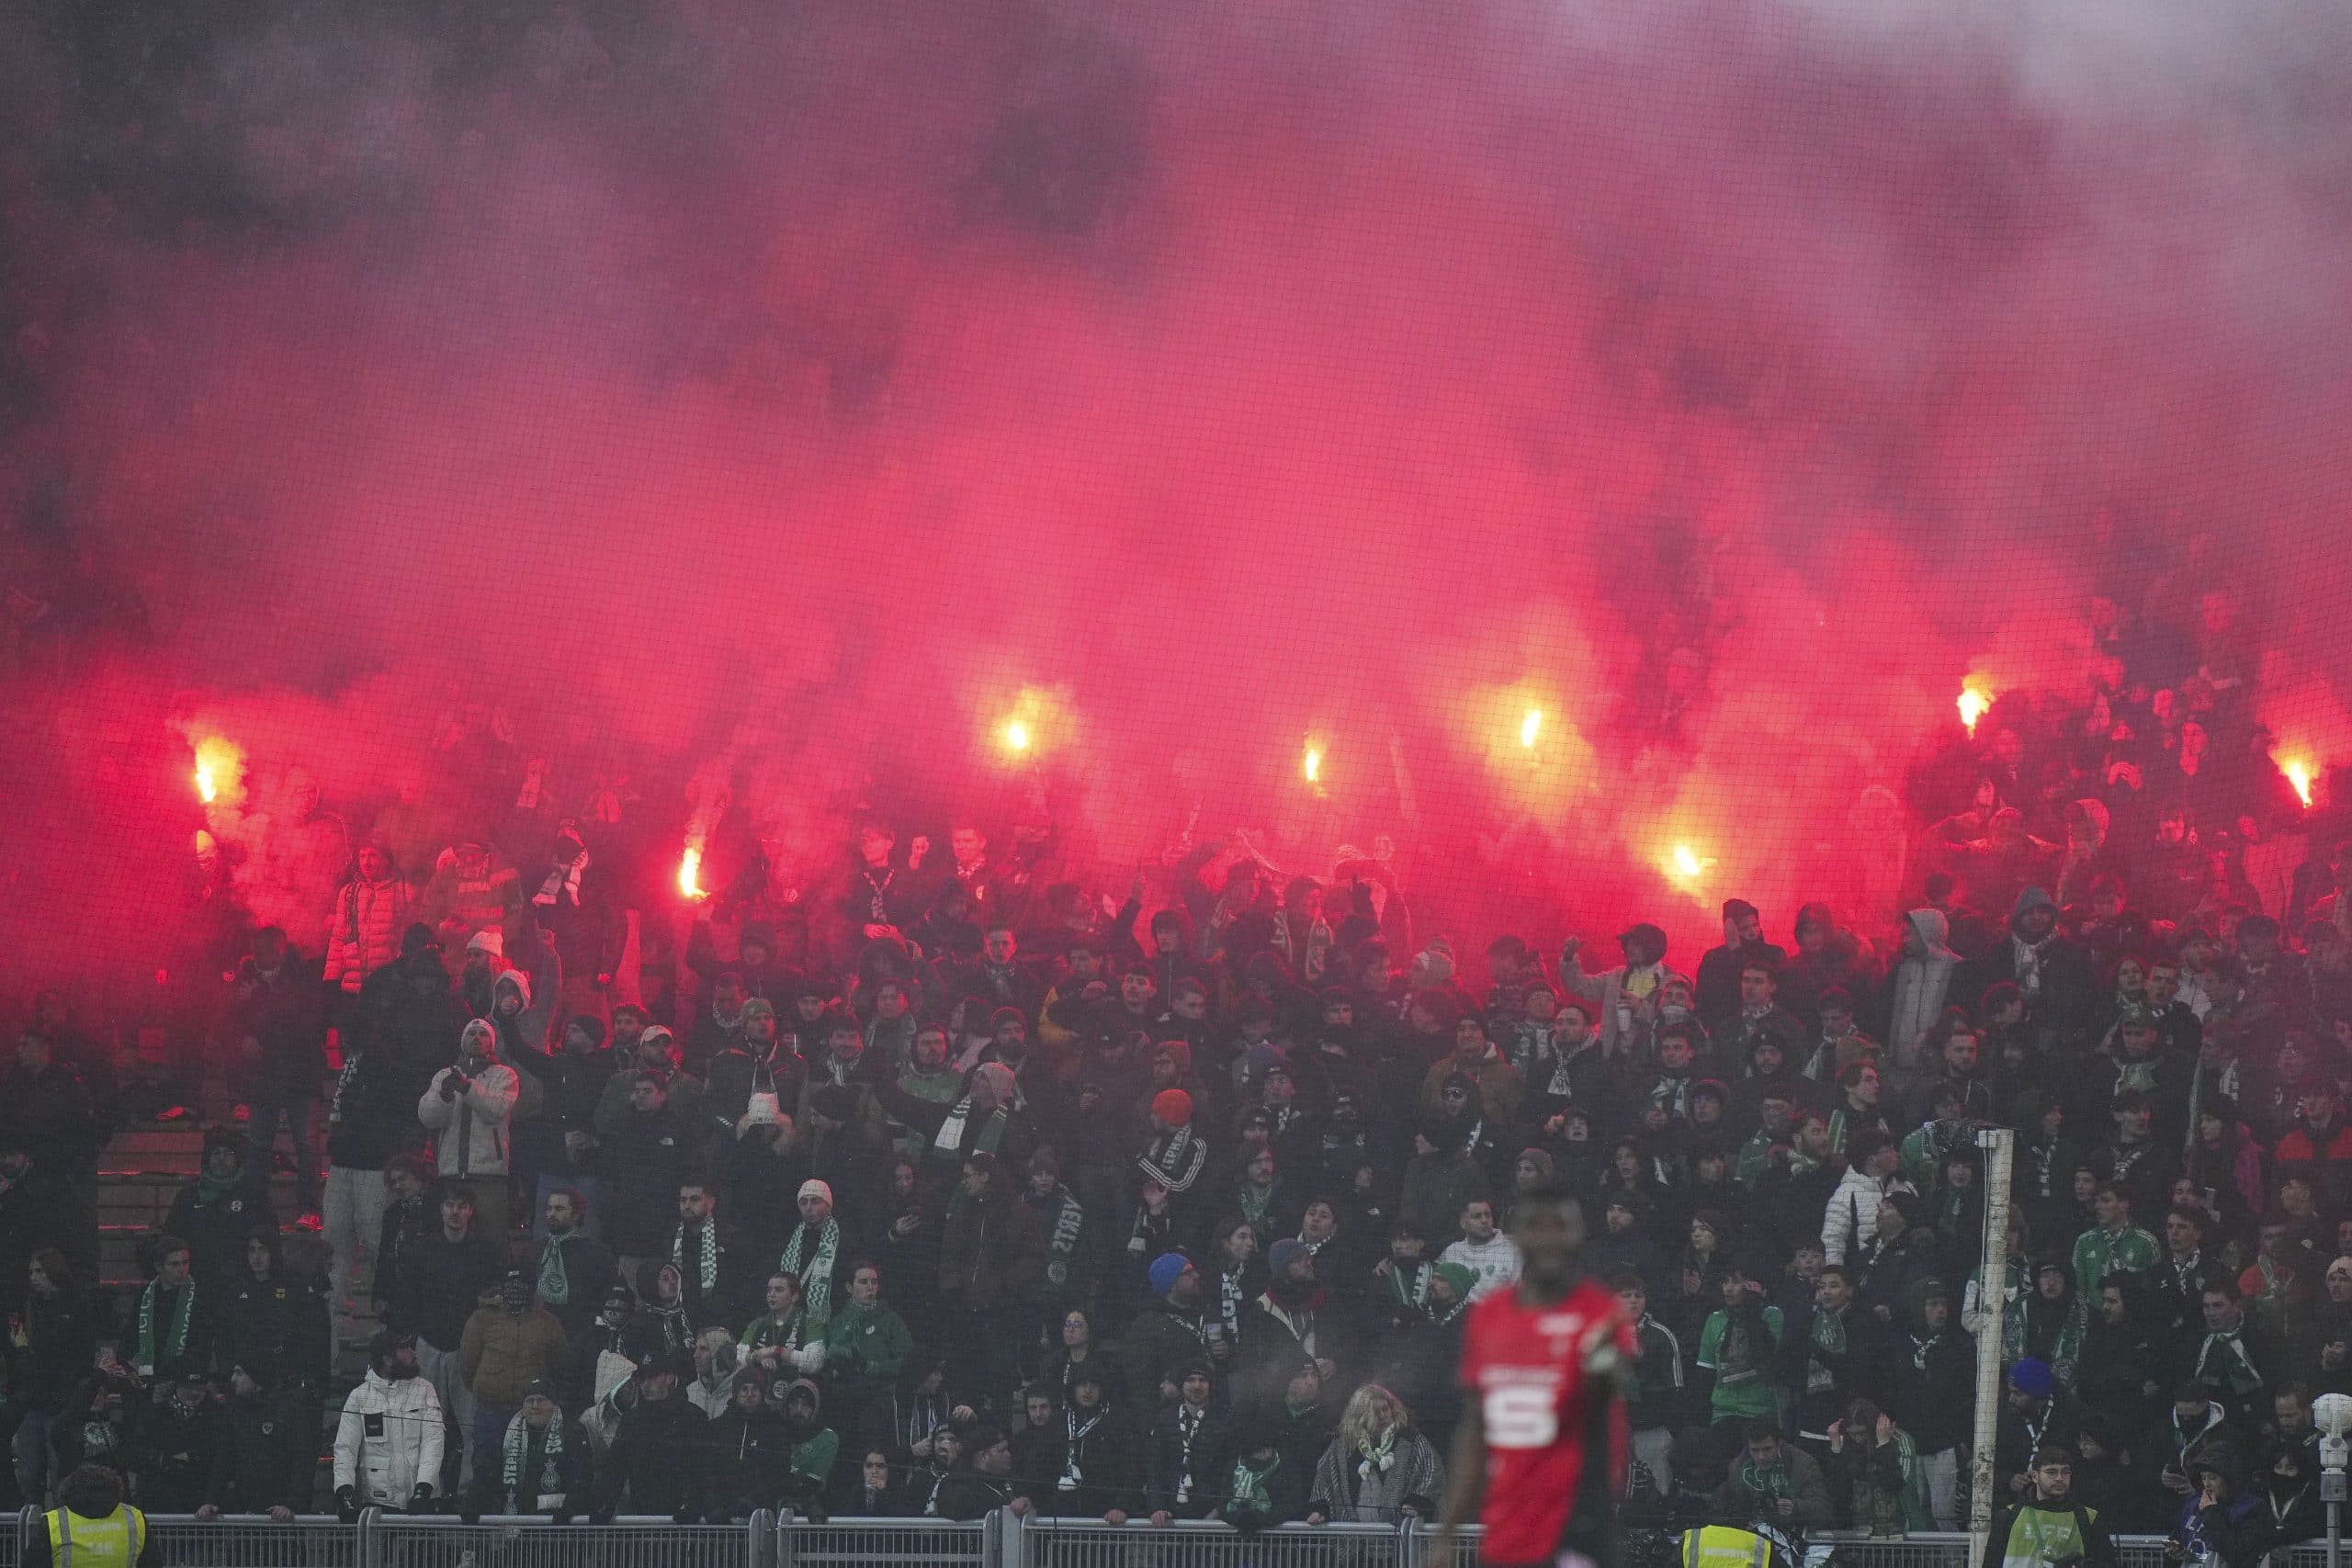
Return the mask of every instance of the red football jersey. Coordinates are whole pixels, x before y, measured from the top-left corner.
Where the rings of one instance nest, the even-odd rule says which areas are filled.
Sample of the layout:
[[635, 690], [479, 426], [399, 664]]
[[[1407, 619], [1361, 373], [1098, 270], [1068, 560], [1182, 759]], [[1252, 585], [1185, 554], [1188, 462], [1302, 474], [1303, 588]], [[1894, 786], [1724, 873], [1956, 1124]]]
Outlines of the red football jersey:
[[1578, 1281], [1564, 1300], [1545, 1308], [1527, 1307], [1516, 1288], [1498, 1291], [1473, 1307], [1465, 1324], [1461, 1382], [1480, 1403], [1488, 1466], [1480, 1518], [1487, 1530], [1480, 1559], [1488, 1564], [1552, 1564], [1572, 1526], [1602, 1529], [1624, 1473], [1626, 1433], [1623, 1406], [1611, 1385], [1588, 1374], [1588, 1364], [1610, 1348], [1627, 1359], [1636, 1352], [1635, 1332], [1613, 1293], [1590, 1279]]

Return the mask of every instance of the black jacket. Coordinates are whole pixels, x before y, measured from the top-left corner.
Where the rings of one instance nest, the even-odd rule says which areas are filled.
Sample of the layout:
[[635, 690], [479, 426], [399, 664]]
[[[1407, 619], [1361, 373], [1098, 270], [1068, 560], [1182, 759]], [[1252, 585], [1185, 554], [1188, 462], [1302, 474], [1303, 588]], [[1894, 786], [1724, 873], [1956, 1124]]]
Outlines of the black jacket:
[[250, 1399], [232, 1399], [225, 1407], [221, 1440], [216, 1445], [204, 1500], [228, 1514], [259, 1514], [280, 1505], [299, 1513], [309, 1511], [313, 1502], [318, 1458], [317, 1406], [299, 1397], [275, 1399], [264, 1393]]
[[681, 1393], [665, 1400], [639, 1402], [622, 1416], [616, 1438], [606, 1456], [595, 1512], [598, 1518], [608, 1518], [625, 1504], [629, 1512], [668, 1516], [700, 1506], [704, 1465], [709, 1455], [704, 1445], [713, 1424]]
[[678, 1188], [682, 1179], [699, 1168], [694, 1134], [668, 1106], [653, 1113], [627, 1110], [601, 1150], [609, 1183], [606, 1237], [618, 1255], [649, 1257], [663, 1251], [677, 1223]]
[[277, 1223], [263, 1175], [248, 1168], [235, 1185], [209, 1202], [199, 1201], [199, 1181], [191, 1179], [176, 1195], [164, 1222], [164, 1233], [189, 1243], [192, 1265], [200, 1291], [218, 1303], [232, 1296], [244, 1271], [245, 1244], [255, 1228], [276, 1232]]
[[318, 966], [289, 952], [274, 976], [263, 976], [250, 955], [240, 962], [229, 1005], [228, 1032], [232, 1041], [254, 1040], [261, 1050], [254, 1075], [259, 1081], [309, 1097], [316, 1094], [325, 1062], [326, 1009]]
[[[1099, 1517], [1114, 1509], [1135, 1513], [1141, 1505], [1141, 1453], [1137, 1435], [1124, 1413], [1107, 1404], [1098, 1406], [1099, 1421], [1071, 1406], [1057, 1413], [1056, 1426], [1040, 1434], [1042, 1461], [1032, 1464], [1033, 1500], [1040, 1513], [1067, 1517]], [[1060, 1484], [1066, 1475], [1076, 1478], [1070, 1487]]]
[[379, 1280], [378, 1289], [386, 1301], [389, 1325], [413, 1332], [433, 1348], [452, 1353], [458, 1348], [466, 1320], [475, 1309], [483, 1292], [503, 1279], [505, 1267], [503, 1250], [485, 1235], [478, 1221], [461, 1242], [449, 1242], [437, 1220], [407, 1248], [398, 1277], [388, 1293]]
[[175, 1395], [141, 1406], [133, 1423], [134, 1468], [139, 1478], [139, 1506], [151, 1513], [192, 1513], [208, 1499], [216, 1450], [221, 1446], [225, 1425], [220, 1406], [209, 1396], [191, 1407], [181, 1404]]
[[701, 1464], [706, 1510], [711, 1515], [740, 1516], [774, 1504], [783, 1490], [790, 1463], [792, 1442], [781, 1415], [763, 1407], [751, 1415], [731, 1404], [709, 1422], [703, 1437]]
[[[1146, 1507], [1152, 1512], [1168, 1511], [1181, 1517], [1202, 1518], [1222, 1500], [1227, 1468], [1232, 1461], [1233, 1425], [1229, 1415], [1213, 1404], [1204, 1409], [1192, 1442], [1188, 1465], [1179, 1416], [1182, 1406], [1171, 1406], [1160, 1413], [1145, 1443], [1144, 1485]], [[1182, 1484], [1188, 1474], [1192, 1484], [1186, 1490]]]
[[243, 1365], [257, 1379], [266, 1379], [273, 1366], [314, 1387], [324, 1382], [331, 1359], [332, 1325], [325, 1299], [313, 1283], [300, 1276], [288, 1274], [281, 1260], [266, 1281], [246, 1271], [221, 1310], [216, 1346], [216, 1373], [221, 1381], [235, 1366]]

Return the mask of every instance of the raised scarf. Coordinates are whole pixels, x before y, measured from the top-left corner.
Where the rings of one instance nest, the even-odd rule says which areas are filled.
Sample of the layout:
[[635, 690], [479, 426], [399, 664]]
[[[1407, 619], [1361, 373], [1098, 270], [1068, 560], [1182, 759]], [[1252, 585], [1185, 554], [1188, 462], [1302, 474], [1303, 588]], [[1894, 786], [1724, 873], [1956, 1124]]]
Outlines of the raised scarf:
[[1261, 1189], [1246, 1180], [1238, 1190], [1238, 1205], [1241, 1217], [1253, 1227], [1262, 1232], [1266, 1227], [1274, 1189], [1271, 1187]]
[[584, 852], [567, 866], [560, 865], [552, 870], [532, 900], [536, 906], [550, 907], [558, 904], [561, 896], [568, 893], [573, 907], [577, 908], [580, 901], [580, 884], [582, 874], [589, 865], [590, 858]]
[[[165, 1361], [158, 1359], [155, 1315], [160, 1280], [153, 1280], [142, 1291], [139, 1307], [136, 1365], [149, 1375]], [[186, 1353], [189, 1337], [196, 1288], [192, 1280], [179, 1290], [163, 1348], [167, 1360], [175, 1361]]]
[[812, 1243], [807, 1222], [797, 1226], [781, 1258], [778, 1268], [800, 1280], [805, 1335], [811, 1341], [821, 1338], [831, 1317], [831, 1292], [841, 1234], [838, 1220], [829, 1214]]
[[1189, 1124], [1173, 1130], [1161, 1145], [1139, 1156], [1137, 1163], [1144, 1176], [1175, 1193], [1189, 1191], [1204, 1166], [1206, 1146], [1197, 1141]]
[[503, 1443], [503, 1483], [508, 1513], [535, 1513], [541, 1507], [562, 1508], [565, 1500], [560, 1468], [564, 1449], [561, 1418], [551, 1419], [542, 1434], [541, 1468], [537, 1483], [529, 1496], [523, 1494], [522, 1482], [531, 1428], [519, 1412], [508, 1421]]
[[[964, 1153], [963, 1139], [972, 1108], [972, 1096], [966, 1094], [957, 1100], [950, 1109], [933, 1142], [933, 1156], [944, 1160], [960, 1160]], [[1009, 1117], [1005, 1108], [1000, 1106], [989, 1112], [981, 1127], [974, 1146], [976, 1151], [995, 1155]]]

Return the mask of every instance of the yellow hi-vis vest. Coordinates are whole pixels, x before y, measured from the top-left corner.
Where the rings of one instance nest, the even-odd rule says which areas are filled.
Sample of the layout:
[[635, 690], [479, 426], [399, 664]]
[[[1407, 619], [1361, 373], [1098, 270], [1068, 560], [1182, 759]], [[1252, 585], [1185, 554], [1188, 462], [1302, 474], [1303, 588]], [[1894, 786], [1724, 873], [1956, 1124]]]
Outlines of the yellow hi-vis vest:
[[1681, 1538], [1683, 1568], [1769, 1568], [1771, 1549], [1769, 1540], [1753, 1531], [1724, 1526], [1709, 1526], [1686, 1531]]
[[144, 1515], [137, 1508], [119, 1505], [111, 1515], [97, 1520], [76, 1516], [68, 1508], [61, 1506], [46, 1514], [52, 1568], [133, 1568], [147, 1536]]

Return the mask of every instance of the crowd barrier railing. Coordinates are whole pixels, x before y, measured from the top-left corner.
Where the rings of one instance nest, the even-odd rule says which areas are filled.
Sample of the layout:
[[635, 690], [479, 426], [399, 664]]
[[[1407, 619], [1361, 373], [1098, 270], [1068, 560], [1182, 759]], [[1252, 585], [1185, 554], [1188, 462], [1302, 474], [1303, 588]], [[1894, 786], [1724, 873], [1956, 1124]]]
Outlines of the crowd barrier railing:
[[930, 1518], [848, 1517], [822, 1522], [799, 1518], [786, 1510], [777, 1517], [773, 1561], [775, 1568], [939, 1568], [978, 1563], [982, 1568], [1004, 1568], [1004, 1515], [992, 1515], [973, 1522]]
[[1406, 1568], [1404, 1534], [1395, 1526], [1375, 1524], [1283, 1525], [1247, 1539], [1221, 1523], [1178, 1520], [1160, 1528], [1140, 1519], [1115, 1527], [1100, 1519], [1015, 1516], [1003, 1514], [1005, 1547], [1001, 1568]]
[[[487, 1516], [473, 1523], [445, 1516], [413, 1516], [369, 1508], [355, 1526], [330, 1516], [305, 1516], [283, 1524], [254, 1515], [200, 1521], [188, 1515], [147, 1514], [148, 1528], [165, 1568], [775, 1568], [776, 1517], [763, 1509], [743, 1524], [679, 1526], [667, 1517], [624, 1516], [607, 1524], [558, 1523], [546, 1517]], [[25, 1548], [46, 1529], [41, 1509], [28, 1507], [18, 1515], [15, 1529], [0, 1529], [0, 1568], [19, 1568]]]
[[[328, 1516], [306, 1516], [281, 1525], [255, 1516], [201, 1522], [187, 1515], [147, 1516], [164, 1568], [1479, 1568], [1481, 1531], [1471, 1526], [1455, 1536], [1451, 1561], [1439, 1562], [1438, 1531], [1429, 1523], [1285, 1525], [1248, 1539], [1221, 1524], [1182, 1520], [1162, 1528], [1136, 1519], [1124, 1525], [999, 1512], [978, 1521], [838, 1517], [821, 1522], [763, 1511], [741, 1524], [679, 1526], [665, 1517], [626, 1516], [605, 1524], [490, 1515], [473, 1523], [445, 1516], [412, 1516], [370, 1508], [355, 1526]], [[1806, 1537], [1806, 1568], [1972, 1568], [1966, 1534], [1923, 1531], [1892, 1539], [1818, 1530]], [[1628, 1530], [1625, 1568], [1673, 1568], [1679, 1560], [1675, 1532]], [[0, 1536], [0, 1568], [20, 1568], [27, 1547], [46, 1529], [40, 1509], [27, 1507]], [[2167, 1568], [2163, 1536], [2113, 1537], [2120, 1568]], [[2315, 1541], [2271, 1552], [2267, 1568], [2325, 1568], [2325, 1544]]]
[[625, 1516], [609, 1523], [558, 1522], [537, 1517], [484, 1516], [479, 1522], [370, 1510], [360, 1522], [357, 1568], [772, 1568], [776, 1540], [775, 1515], [763, 1509], [742, 1524], [676, 1524], [669, 1518]]

